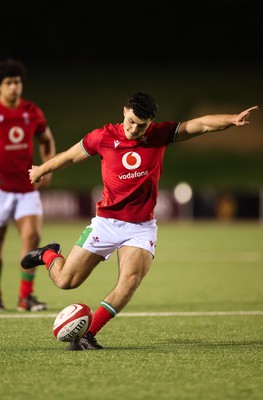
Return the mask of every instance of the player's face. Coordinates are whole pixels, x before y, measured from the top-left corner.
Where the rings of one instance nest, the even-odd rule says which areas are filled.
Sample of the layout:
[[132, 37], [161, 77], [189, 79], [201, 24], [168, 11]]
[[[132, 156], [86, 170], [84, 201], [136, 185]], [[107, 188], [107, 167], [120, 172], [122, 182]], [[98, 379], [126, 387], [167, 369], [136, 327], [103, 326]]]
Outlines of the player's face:
[[21, 78], [19, 77], [7, 77], [2, 80], [0, 87], [0, 96], [1, 100], [5, 105], [14, 106], [16, 105], [20, 98], [22, 93], [23, 88], [23, 84]]
[[128, 140], [134, 140], [139, 138], [143, 136], [152, 121], [150, 118], [146, 119], [141, 119], [137, 117], [136, 116], [133, 112], [132, 109], [128, 109], [124, 106], [124, 119], [123, 126], [125, 135]]

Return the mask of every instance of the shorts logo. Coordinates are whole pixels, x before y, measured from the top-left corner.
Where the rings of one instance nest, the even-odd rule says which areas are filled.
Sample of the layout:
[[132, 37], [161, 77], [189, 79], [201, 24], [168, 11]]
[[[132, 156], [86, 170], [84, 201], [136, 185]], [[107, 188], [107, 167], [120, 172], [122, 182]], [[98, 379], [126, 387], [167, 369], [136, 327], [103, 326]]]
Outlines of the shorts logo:
[[139, 167], [141, 163], [141, 158], [139, 154], [135, 152], [127, 152], [129, 153], [125, 153], [122, 158], [122, 163], [126, 169], [131, 170], [135, 169]]
[[24, 136], [24, 132], [22, 128], [20, 127], [15, 127], [15, 126], [11, 128], [9, 132], [9, 138], [12, 143], [19, 143], [23, 140]]

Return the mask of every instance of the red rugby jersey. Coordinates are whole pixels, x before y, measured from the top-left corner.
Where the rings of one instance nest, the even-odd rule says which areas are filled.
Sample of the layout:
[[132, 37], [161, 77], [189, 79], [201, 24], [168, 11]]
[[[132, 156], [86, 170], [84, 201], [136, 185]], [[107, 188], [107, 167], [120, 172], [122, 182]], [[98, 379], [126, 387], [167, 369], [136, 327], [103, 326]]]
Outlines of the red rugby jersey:
[[162, 171], [163, 159], [166, 147], [176, 139], [176, 131], [179, 123], [174, 121], [157, 123], [152, 122], [141, 139], [129, 140], [125, 136], [122, 124], [108, 124], [87, 134], [81, 141], [82, 148], [89, 156], [100, 155], [101, 159], [101, 168], [103, 184], [102, 200], [97, 203], [97, 215], [103, 217], [117, 219], [130, 222], [142, 222], [150, 220], [154, 217], [154, 209], [157, 201], [158, 191], [158, 184]]
[[29, 180], [28, 169], [33, 165], [34, 144], [33, 137], [44, 132], [47, 125], [46, 119], [42, 110], [33, 103], [22, 98], [19, 105], [16, 109], [11, 109], [6, 107], [0, 103], [0, 188], [5, 191], [11, 192], [22, 193], [29, 192], [35, 190]]

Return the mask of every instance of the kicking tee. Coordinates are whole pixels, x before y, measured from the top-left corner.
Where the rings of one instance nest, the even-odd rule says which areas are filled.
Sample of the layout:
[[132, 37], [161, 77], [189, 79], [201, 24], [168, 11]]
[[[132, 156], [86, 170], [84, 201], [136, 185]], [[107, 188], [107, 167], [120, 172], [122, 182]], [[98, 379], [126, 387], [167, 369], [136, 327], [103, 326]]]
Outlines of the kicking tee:
[[96, 205], [96, 214], [101, 217], [118, 219], [124, 221], [137, 223], [151, 220], [154, 216], [154, 209], [156, 205], [158, 193], [158, 184], [162, 171], [163, 159], [166, 147], [171, 143], [175, 141], [179, 123], [174, 121], [157, 123], [152, 122], [142, 137], [135, 140], [128, 140], [125, 135], [122, 124], [107, 124], [102, 128], [96, 129], [86, 135], [80, 142], [85, 153], [89, 156], [99, 155], [101, 160], [101, 169], [103, 184], [102, 198]]

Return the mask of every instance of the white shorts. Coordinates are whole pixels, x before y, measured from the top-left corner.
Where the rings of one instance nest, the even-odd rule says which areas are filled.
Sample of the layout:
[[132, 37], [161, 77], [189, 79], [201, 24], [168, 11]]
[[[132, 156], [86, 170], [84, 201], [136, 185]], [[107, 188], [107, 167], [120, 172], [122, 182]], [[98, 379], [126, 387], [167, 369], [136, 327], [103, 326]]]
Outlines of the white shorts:
[[0, 189], [0, 227], [5, 226], [10, 219], [17, 220], [25, 216], [34, 215], [43, 215], [43, 210], [39, 192], [35, 191], [27, 193], [20, 193], [6, 192]]
[[131, 246], [141, 248], [149, 251], [154, 256], [157, 238], [157, 228], [156, 222], [155, 218], [150, 221], [139, 223], [131, 223], [115, 219], [96, 216], [97, 217], [92, 218], [91, 223], [82, 233], [76, 244], [77, 245], [93, 253], [100, 255], [106, 259], [108, 259], [115, 250], [123, 246]]

